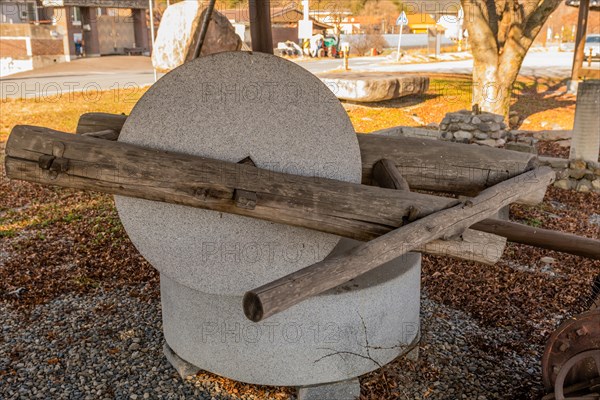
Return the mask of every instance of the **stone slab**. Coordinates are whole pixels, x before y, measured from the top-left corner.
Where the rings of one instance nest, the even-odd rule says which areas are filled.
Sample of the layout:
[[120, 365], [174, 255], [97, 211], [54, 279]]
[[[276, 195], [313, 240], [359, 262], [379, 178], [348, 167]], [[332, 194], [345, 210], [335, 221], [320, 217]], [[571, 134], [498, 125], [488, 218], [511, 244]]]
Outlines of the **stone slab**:
[[[148, 90], [133, 109], [122, 130], [118, 141], [140, 145], [150, 148], [208, 157], [233, 162], [237, 162], [249, 156], [260, 168], [306, 176], [315, 176], [360, 183], [362, 172], [360, 150], [354, 129], [345, 110], [339, 101], [321, 81], [302, 67], [278, 57], [261, 53], [229, 52], [206, 56], [185, 64], [166, 75]], [[235, 215], [158, 202], [115, 196], [116, 204], [122, 222], [129, 236], [142, 255], [163, 274], [188, 287], [208, 293], [238, 295], [321, 260], [335, 247], [339, 240], [337, 236]]]
[[178, 373], [183, 380], [190, 376], [195, 376], [201, 369], [188, 362], [184, 360], [175, 353], [166, 342], [163, 346], [163, 353], [169, 362]]
[[[154, 68], [161, 72], [168, 72], [192, 59], [204, 16], [202, 3], [194, 0], [187, 0], [172, 5], [167, 8], [162, 16], [152, 54], [152, 61]], [[236, 33], [234, 28], [226, 16], [214, 10], [206, 35], [201, 54], [202, 56], [224, 51], [236, 51], [242, 48], [242, 40]]]
[[375, 102], [384, 101], [411, 95], [423, 94], [429, 89], [429, 78], [425, 76], [383, 72], [351, 72], [334, 72], [319, 74], [319, 78], [324, 82], [339, 99], [357, 102]]
[[355, 379], [328, 384], [305, 387], [298, 388], [297, 400], [357, 400], [360, 396], [360, 382], [356, 377]]
[[[161, 274], [161, 293], [165, 339], [171, 348], [184, 360], [203, 369], [228, 378], [248, 383], [281, 386], [306, 386], [348, 380], [372, 371], [410, 350], [419, 333], [420, 285], [420, 254], [410, 253], [335, 289], [309, 299], [260, 323], [252, 323], [245, 318], [242, 308], [242, 296], [227, 296], [202, 293], [188, 288]], [[336, 254], [355, 244], [344, 238], [335, 250]]]

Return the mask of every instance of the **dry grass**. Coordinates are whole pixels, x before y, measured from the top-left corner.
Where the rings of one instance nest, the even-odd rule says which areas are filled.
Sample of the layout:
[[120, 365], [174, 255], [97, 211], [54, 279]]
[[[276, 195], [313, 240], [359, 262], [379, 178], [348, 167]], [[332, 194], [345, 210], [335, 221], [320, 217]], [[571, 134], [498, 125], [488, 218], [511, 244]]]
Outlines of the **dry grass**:
[[[447, 112], [470, 108], [471, 96], [470, 77], [462, 75], [437, 75], [432, 77], [429, 92], [424, 95], [416, 96], [366, 106], [344, 103], [357, 132], [369, 132], [395, 126], [422, 126], [431, 123], [439, 123]], [[129, 113], [139, 98], [145, 93], [146, 89], [129, 92], [122, 89], [95, 93], [76, 93], [31, 99], [6, 100], [1, 103], [0, 142], [5, 141], [12, 128], [18, 124], [38, 125], [67, 132], [74, 132], [78, 117], [85, 112]], [[523, 77], [515, 85], [513, 107], [524, 119], [522, 129], [571, 129], [573, 125], [575, 97], [563, 94], [565, 86], [563, 81], [548, 79], [543, 80]]]
[[27, 99], [4, 99], [0, 105], [1, 112], [0, 127], [0, 142], [5, 141], [13, 127], [18, 124], [42, 126], [66, 132], [74, 132], [80, 115], [87, 112], [103, 112], [119, 114], [123, 113], [128, 114], [146, 89], [145, 88], [130, 92], [123, 89], [100, 92], [84, 93], [80, 92]]

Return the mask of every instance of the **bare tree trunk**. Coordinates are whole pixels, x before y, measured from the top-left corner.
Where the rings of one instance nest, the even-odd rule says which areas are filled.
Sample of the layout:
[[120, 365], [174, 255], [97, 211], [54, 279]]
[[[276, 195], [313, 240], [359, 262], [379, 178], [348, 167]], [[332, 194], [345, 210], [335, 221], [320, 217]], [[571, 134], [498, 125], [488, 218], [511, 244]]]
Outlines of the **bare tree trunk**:
[[473, 105], [477, 104], [480, 110], [502, 115], [508, 118], [512, 92], [513, 87], [526, 54], [545, 21], [558, 6], [561, 0], [542, 0], [536, 3], [532, 2], [512, 0], [489, 1], [485, 0], [462, 0], [462, 4], [465, 14], [465, 25], [467, 29], [474, 59], [473, 76]]

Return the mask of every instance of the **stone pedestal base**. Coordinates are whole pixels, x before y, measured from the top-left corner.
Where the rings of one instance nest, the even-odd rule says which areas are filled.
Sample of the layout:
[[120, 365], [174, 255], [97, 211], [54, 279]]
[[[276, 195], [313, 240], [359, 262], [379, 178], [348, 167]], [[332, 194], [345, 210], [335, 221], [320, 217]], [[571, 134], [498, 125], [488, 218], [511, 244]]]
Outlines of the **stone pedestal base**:
[[[349, 380], [374, 370], [408, 351], [419, 333], [420, 273], [420, 254], [410, 253], [358, 278], [322, 294], [309, 299], [260, 323], [252, 323], [245, 318], [242, 308], [242, 296], [227, 296], [204, 293], [185, 287], [161, 273], [161, 295], [163, 311], [163, 326], [166, 342], [181, 359], [204, 370], [242, 382], [265, 385], [302, 387]], [[344, 246], [350, 247], [356, 244], [348, 240]], [[335, 249], [342, 252], [348, 249], [343, 246]]]
[[355, 379], [334, 383], [298, 388], [298, 400], [357, 400], [360, 396], [360, 383], [357, 377]]

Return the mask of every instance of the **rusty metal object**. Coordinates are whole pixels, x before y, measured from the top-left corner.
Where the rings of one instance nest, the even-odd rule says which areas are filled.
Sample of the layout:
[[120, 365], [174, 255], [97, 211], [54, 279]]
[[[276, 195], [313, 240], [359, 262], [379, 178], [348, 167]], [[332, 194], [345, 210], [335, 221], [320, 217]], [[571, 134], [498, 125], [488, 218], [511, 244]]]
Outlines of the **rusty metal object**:
[[[566, 398], [567, 388], [579, 385], [587, 386], [588, 393], [595, 393], [591, 390], [598, 390], [598, 385], [586, 385], [600, 378], [600, 309], [595, 309], [573, 317], [562, 323], [551, 336], [547, 342], [542, 361], [542, 374], [544, 386], [548, 392], [553, 391], [556, 399], [574, 399], [570, 393]], [[580, 393], [573, 393], [574, 396]]]

